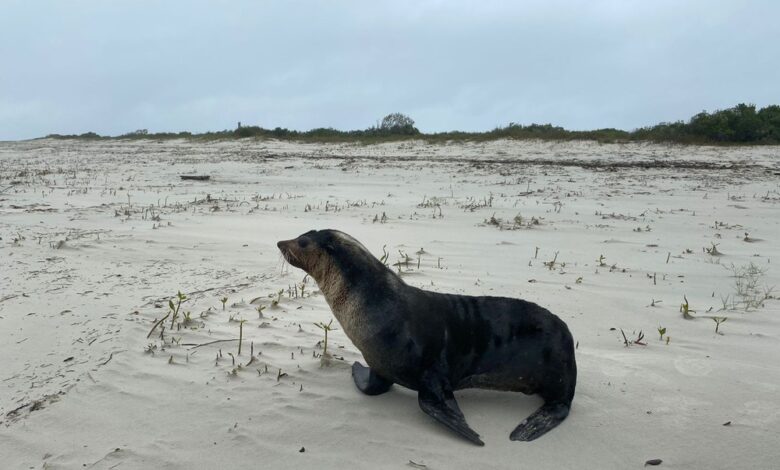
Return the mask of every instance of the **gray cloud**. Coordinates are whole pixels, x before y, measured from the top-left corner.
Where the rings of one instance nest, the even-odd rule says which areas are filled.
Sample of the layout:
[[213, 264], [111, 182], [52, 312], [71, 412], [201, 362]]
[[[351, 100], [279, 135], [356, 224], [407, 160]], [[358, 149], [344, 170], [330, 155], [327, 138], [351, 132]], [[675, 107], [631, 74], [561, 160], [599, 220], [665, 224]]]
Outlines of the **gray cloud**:
[[703, 109], [713, 110], [748, 101], [760, 105], [780, 103], [780, 29], [775, 24], [780, 15], [780, 3], [773, 1], [537, 1], [515, 2], [405, 1], [381, 2], [349, 1], [186, 1], [175, 2], [82, 0], [70, 2], [5, 1], [0, 18], [0, 139], [29, 138], [55, 132], [116, 134], [142, 128], [158, 131], [231, 129], [237, 122], [305, 129], [316, 127], [365, 128], [386, 113], [400, 111], [411, 115], [423, 131], [482, 130], [510, 122], [549, 122], [577, 130], [604, 127], [633, 128], [666, 120], [683, 119]]

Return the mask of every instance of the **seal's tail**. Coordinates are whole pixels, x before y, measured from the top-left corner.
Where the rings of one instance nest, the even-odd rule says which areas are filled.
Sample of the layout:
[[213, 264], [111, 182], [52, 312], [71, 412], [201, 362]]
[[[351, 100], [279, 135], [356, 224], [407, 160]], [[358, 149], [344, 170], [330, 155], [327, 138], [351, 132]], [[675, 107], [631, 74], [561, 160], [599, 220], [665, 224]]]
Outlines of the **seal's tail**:
[[519, 424], [510, 435], [510, 440], [521, 441], [531, 441], [536, 439], [555, 427], [563, 421], [568, 416], [570, 408], [569, 404], [559, 403], [547, 403], [533, 413]]

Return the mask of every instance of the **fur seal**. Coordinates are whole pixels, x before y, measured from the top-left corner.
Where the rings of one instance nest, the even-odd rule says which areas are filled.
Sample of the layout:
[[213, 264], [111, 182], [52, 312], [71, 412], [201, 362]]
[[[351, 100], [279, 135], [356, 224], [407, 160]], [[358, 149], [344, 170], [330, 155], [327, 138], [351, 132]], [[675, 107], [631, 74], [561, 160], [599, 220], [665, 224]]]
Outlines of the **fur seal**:
[[466, 388], [477, 388], [537, 394], [544, 398], [545, 404], [520, 423], [510, 435], [510, 440], [531, 441], [551, 430], [567, 417], [574, 394], [576, 379], [575, 349], [571, 335], [565, 323], [547, 310], [533, 303], [518, 299], [499, 297], [480, 297], [429, 292], [408, 285], [353, 237], [336, 230], [312, 230], [294, 239], [277, 242], [277, 246], [290, 264], [305, 271], [314, 278], [347, 336], [362, 353], [369, 367], [356, 362], [352, 365], [352, 376], [358, 389], [369, 396], [387, 392], [394, 383], [417, 391], [419, 406], [423, 411], [461, 436], [478, 445], [484, 445], [478, 434], [470, 428], [454, 397], [453, 391]]

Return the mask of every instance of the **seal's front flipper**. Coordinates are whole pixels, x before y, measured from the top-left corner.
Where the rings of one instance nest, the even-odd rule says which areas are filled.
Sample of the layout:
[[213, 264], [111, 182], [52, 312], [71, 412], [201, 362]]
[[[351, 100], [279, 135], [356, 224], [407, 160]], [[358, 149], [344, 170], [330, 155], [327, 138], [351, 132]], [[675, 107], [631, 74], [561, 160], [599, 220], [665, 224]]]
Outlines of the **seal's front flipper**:
[[393, 382], [383, 378], [370, 369], [357, 362], [354, 362], [352, 368], [352, 373], [353, 379], [358, 389], [362, 392], [368, 395], [378, 395], [387, 392], [393, 384]]
[[445, 387], [439, 382], [435, 380], [425, 380], [421, 381], [418, 393], [418, 400], [420, 408], [427, 414], [465, 438], [477, 445], [484, 446], [484, 442], [480, 438], [478, 433], [471, 429], [467, 423], [463, 414], [459, 408], [452, 391], [449, 387]]
[[570, 407], [566, 404], [562, 403], [550, 403], [543, 406], [533, 413], [516, 427], [514, 431], [510, 434], [510, 439], [517, 441], [531, 441], [541, 436], [558, 425], [568, 416]]

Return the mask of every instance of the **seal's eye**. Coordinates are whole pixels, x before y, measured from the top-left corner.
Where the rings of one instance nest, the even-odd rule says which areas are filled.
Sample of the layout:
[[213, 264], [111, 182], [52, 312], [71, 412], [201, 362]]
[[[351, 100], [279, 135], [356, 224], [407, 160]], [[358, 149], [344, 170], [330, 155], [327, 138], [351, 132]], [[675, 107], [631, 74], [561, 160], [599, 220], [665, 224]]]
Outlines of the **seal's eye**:
[[309, 245], [309, 240], [307, 239], [298, 239], [298, 245], [300, 248], [304, 248]]

